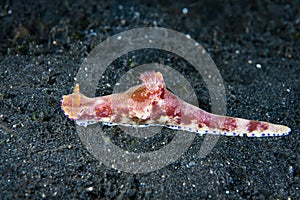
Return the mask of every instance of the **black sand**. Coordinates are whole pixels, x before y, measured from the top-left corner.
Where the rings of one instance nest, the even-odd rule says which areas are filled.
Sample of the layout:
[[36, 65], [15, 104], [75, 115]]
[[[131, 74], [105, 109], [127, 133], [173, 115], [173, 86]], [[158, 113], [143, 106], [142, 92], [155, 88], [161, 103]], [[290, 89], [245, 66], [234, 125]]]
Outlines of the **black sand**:
[[[299, 145], [300, 101], [300, 4], [295, 1], [187, 1], [182, 3], [149, 1], [143, 3], [110, 1], [103, 2], [89, 1], [27, 1], [23, 4], [16, 1], [5, 1], [0, 3], [0, 149], [0, 168], [1, 174], [0, 199], [187, 199], [300, 199], [300, 149]], [[132, 28], [147, 26], [155, 26], [173, 29], [189, 35], [200, 43], [209, 53], [218, 67], [225, 82], [227, 98], [227, 115], [287, 125], [293, 129], [289, 136], [270, 138], [221, 137], [211, 153], [207, 157], [200, 159], [195, 156], [204, 137], [197, 136], [189, 151], [174, 163], [160, 170], [145, 174], [131, 174], [118, 171], [100, 164], [85, 148], [75, 130], [75, 125], [61, 112], [60, 103], [62, 95], [71, 93], [74, 82], [74, 78], [83, 60], [94, 47], [105, 39], [113, 35]], [[148, 57], [145, 52], [141, 51], [136, 53], [135, 65], [145, 62], [159, 62], [176, 67], [190, 81], [196, 92], [201, 108], [210, 110], [210, 102], [200, 77], [194, 75], [193, 68], [174, 55], [149, 52], [153, 55]], [[99, 85], [98, 95], [109, 94], [113, 90], [106, 83], [113, 86], [121, 75], [132, 68], [126, 56], [113, 63], [111, 69], [119, 69], [115, 72], [109, 70]], [[111, 137], [117, 144], [121, 138], [126, 143], [133, 142], [115, 128], [110, 128]], [[148, 141], [150, 147], [163, 140], [170, 141], [172, 135]], [[188, 8], [188, 13], [183, 15], [182, 8]]]

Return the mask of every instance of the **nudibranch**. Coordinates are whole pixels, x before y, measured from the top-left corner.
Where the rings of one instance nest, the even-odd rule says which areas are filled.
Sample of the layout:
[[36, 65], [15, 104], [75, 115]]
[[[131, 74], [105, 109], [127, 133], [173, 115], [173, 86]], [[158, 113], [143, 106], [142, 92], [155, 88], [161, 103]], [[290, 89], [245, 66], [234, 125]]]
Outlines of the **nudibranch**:
[[145, 72], [139, 77], [143, 82], [141, 85], [135, 86], [122, 93], [113, 94], [101, 97], [89, 98], [80, 93], [78, 84], [75, 85], [73, 93], [63, 97], [61, 106], [66, 116], [75, 121], [79, 126], [86, 126], [93, 123], [101, 122], [107, 125], [138, 126], [136, 127], [155, 126], [164, 126], [168, 128], [188, 131], [200, 134], [213, 134], [229, 136], [267, 137], [268, 136], [281, 136], [288, 135], [291, 130], [289, 127], [270, 123], [217, 115], [205, 111], [197, 107], [187, 103], [182, 100], [169, 91], [168, 91], [164, 82], [163, 75], [159, 72]]

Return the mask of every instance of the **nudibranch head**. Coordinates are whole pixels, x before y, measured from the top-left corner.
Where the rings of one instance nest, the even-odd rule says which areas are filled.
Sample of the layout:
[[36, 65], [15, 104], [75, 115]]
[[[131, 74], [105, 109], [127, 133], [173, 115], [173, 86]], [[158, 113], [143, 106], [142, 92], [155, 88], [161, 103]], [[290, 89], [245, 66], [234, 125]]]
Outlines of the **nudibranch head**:
[[76, 84], [74, 88], [74, 92], [72, 94], [68, 95], [64, 95], [63, 97], [61, 106], [65, 114], [66, 115], [71, 119], [75, 120], [80, 118], [81, 114], [83, 111], [81, 106], [82, 104], [82, 95], [79, 90], [79, 84]]

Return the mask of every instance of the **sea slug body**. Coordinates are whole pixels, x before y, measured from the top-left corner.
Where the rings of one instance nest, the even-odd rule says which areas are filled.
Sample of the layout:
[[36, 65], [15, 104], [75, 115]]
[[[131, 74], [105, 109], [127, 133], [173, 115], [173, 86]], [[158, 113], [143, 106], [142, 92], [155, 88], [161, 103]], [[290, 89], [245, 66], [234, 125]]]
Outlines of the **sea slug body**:
[[62, 108], [66, 116], [75, 121], [78, 125], [83, 126], [94, 123], [101, 122], [107, 125], [140, 126], [164, 126], [168, 128], [184, 130], [201, 134], [215, 134], [229, 136], [267, 137], [268, 136], [281, 136], [288, 135], [291, 130], [289, 127], [270, 123], [217, 115], [209, 113], [199, 108], [185, 102], [166, 89], [163, 76], [160, 72], [145, 72], [139, 77], [143, 82], [142, 84], [131, 88], [124, 92], [100, 97], [89, 98], [80, 93], [78, 84], [75, 85], [74, 92], [71, 94], [63, 96], [62, 103]]

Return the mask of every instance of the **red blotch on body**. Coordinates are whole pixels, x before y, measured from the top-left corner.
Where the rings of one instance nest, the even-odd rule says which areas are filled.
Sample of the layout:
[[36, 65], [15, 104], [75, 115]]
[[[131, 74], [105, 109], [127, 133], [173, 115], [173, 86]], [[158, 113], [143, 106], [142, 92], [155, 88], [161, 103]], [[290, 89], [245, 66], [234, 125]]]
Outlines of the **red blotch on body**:
[[97, 118], [101, 118], [110, 117], [112, 116], [112, 111], [111, 106], [107, 103], [103, 103], [105, 104], [97, 105], [95, 107], [95, 113]]
[[145, 100], [149, 100], [150, 94], [151, 93], [147, 90], [146, 86], [143, 86], [138, 88], [132, 93], [131, 98], [135, 101], [140, 102], [144, 102]]
[[165, 88], [162, 88], [161, 91], [160, 98], [163, 99], [165, 98]]
[[268, 125], [264, 123], [260, 123], [260, 126], [263, 130], [267, 130], [268, 129]]
[[199, 123], [198, 122], [198, 127], [200, 130], [203, 126], [203, 124]]
[[[210, 116], [202, 111], [200, 111], [200, 113], [198, 115], [198, 128], [200, 128], [204, 127], [204, 125], [208, 127], [210, 127], [211, 123], [210, 124], [211, 119]], [[212, 126], [211, 128], [213, 128]]]
[[154, 106], [158, 105], [158, 102], [157, 101], [153, 101], [152, 104], [152, 106]]
[[263, 131], [268, 129], [268, 125], [264, 123], [256, 121], [250, 121], [248, 125], [248, 131], [250, 132], [254, 132], [252, 131], [258, 130]]
[[228, 117], [226, 118], [225, 119], [222, 130], [225, 131], [232, 131], [236, 129], [237, 127], [236, 119]]
[[167, 116], [169, 116], [173, 118], [178, 117], [182, 116], [181, 115], [181, 111], [179, 107], [173, 104], [167, 104], [169, 105], [165, 107], [166, 112]]
[[167, 93], [163, 92], [164, 101], [163, 106], [164, 109], [167, 116], [168, 116], [172, 119], [175, 119], [178, 124], [180, 123], [182, 114], [181, 111], [180, 103], [178, 99], [174, 96]]

